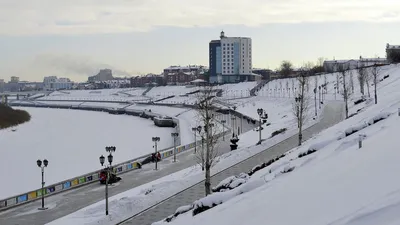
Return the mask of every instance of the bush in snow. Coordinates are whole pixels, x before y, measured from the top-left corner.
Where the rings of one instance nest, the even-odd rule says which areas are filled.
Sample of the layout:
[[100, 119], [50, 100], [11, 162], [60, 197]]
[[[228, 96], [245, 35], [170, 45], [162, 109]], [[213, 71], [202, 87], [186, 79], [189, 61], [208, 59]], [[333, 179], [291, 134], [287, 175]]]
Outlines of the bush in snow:
[[295, 168], [295, 166], [288, 165], [287, 164], [281, 172], [282, 173], [288, 173], [294, 170]]
[[339, 136], [338, 139], [339, 140], [343, 138], [351, 135], [369, 126], [387, 118], [392, 114], [387, 112], [382, 112], [370, 119], [367, 123], [365, 122], [359, 124], [346, 129], [344, 132], [344, 134]]
[[182, 206], [177, 209], [173, 215], [169, 216], [165, 219], [163, 220], [166, 222], [170, 222], [181, 214], [183, 214], [193, 209], [194, 205], [185, 205], [187, 206]]
[[215, 192], [224, 192], [224, 191], [233, 189], [247, 182], [249, 178], [250, 178], [248, 174], [242, 173], [237, 176], [232, 176], [227, 178], [223, 180], [216, 186], [212, 188], [212, 191]]
[[307, 151], [303, 152], [300, 152], [298, 156], [298, 158], [302, 158], [303, 157], [311, 154], [323, 148], [334, 141], [335, 140], [327, 140], [313, 144], [309, 147]]
[[298, 158], [302, 158], [303, 157], [311, 154], [316, 152], [318, 150], [312, 149], [310, 149], [305, 152], [299, 153]]
[[368, 124], [364, 122], [346, 129], [345, 131], [345, 135], [346, 137], [363, 129], [367, 127], [368, 125]]
[[376, 123], [387, 118], [392, 114], [387, 112], [383, 112], [381, 113], [376, 116], [375, 116], [368, 121], [368, 124], [371, 125]]
[[283, 128], [278, 130], [277, 130], [273, 132], [272, 131], [271, 138], [286, 131], [287, 129], [288, 128]]
[[283, 154], [273, 159], [269, 160], [269, 161], [256, 166], [251, 169], [248, 173], [249, 176], [251, 176], [256, 172], [268, 166], [277, 161], [281, 158], [285, 156], [285, 154]]
[[362, 99], [359, 99], [355, 101], [354, 100], [354, 105], [356, 105], [366, 101], [366, 99], [364, 98], [360, 98]]
[[258, 187], [259, 187], [265, 183], [263, 180], [259, 179], [260, 180], [255, 180], [251, 182], [249, 182], [235, 189], [224, 192], [220, 192], [214, 193], [196, 201], [193, 204], [193, 216], [194, 216], [207, 210], [225, 202], [234, 197], [239, 195], [250, 191]]

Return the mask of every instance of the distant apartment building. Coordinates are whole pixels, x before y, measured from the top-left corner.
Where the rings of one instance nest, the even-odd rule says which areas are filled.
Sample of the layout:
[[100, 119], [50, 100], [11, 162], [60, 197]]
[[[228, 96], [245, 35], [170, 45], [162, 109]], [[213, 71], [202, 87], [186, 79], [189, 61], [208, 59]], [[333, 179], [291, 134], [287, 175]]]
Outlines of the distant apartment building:
[[4, 88], [5, 84], [4, 79], [0, 79], [0, 93], [3, 92], [4, 92]]
[[57, 78], [57, 76], [47, 76], [49, 77], [45, 77], [43, 81], [43, 89], [48, 90], [59, 90], [68, 89], [72, 89], [73, 83], [67, 78]]
[[193, 65], [190, 65], [186, 66], [171, 66], [165, 69], [164, 70], [163, 74], [164, 76], [164, 80], [166, 84], [185, 84], [189, 83], [194, 80], [199, 79], [204, 79], [204, 75], [207, 70], [208, 69], [204, 66]]
[[386, 56], [389, 63], [396, 63], [400, 62], [400, 45], [391, 45], [387, 44], [386, 47]]
[[209, 44], [209, 83], [227, 83], [238, 82], [247, 80], [251, 80], [252, 75], [252, 42], [251, 38], [245, 37], [227, 37], [223, 31], [222, 31], [220, 35], [220, 40], [212, 40]]
[[130, 83], [131, 87], [136, 87], [155, 86], [161, 86], [165, 84], [163, 75], [149, 74], [142, 76], [137, 76], [130, 78]]
[[11, 76], [10, 82], [13, 83], [18, 83], [19, 81], [19, 77], [13, 76]]
[[101, 69], [98, 74], [93, 76], [91, 76], [88, 78], [88, 82], [103, 81], [113, 80], [114, 78], [112, 74], [112, 70], [108, 69]]

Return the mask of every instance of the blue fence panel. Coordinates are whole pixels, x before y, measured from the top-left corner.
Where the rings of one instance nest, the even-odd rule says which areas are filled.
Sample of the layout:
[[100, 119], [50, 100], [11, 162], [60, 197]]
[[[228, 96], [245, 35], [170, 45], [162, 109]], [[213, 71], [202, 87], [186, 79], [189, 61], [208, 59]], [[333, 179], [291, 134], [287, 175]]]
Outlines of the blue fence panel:
[[63, 189], [66, 189], [71, 187], [71, 182], [69, 181], [63, 184]]
[[17, 199], [17, 203], [20, 203], [28, 200], [28, 195], [26, 194], [24, 195], [18, 196]]

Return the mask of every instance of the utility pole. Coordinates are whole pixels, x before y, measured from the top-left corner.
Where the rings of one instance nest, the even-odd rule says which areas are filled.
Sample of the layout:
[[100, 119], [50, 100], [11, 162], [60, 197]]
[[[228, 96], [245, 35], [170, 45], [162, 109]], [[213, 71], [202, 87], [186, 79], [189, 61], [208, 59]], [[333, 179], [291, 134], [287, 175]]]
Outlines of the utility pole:
[[172, 138], [173, 136], [174, 148], [174, 162], [176, 162], [176, 140], [179, 135], [180, 134], [176, 132], [172, 132], [174, 133], [171, 133]]
[[155, 155], [155, 170], [158, 170], [157, 163], [158, 163], [157, 150], [157, 142], [161, 141], [160, 140], [160, 137], [152, 137], [152, 141], [154, 142], [155, 153], [154, 157]]

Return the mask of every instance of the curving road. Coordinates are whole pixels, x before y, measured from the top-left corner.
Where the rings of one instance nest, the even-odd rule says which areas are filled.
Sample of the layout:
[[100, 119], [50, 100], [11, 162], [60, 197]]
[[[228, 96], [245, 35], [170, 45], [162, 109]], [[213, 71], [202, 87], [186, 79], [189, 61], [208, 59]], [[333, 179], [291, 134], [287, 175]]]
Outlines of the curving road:
[[[0, 213], [0, 225], [42, 225], [72, 213], [78, 210], [102, 200], [104, 200], [104, 186], [96, 182], [88, 185], [52, 196], [46, 197], [45, 204], [50, 209], [43, 211], [36, 210], [42, 205], [40, 201], [32, 202]], [[178, 162], [173, 163], [171, 158], [164, 160], [159, 163], [160, 170], [154, 171], [154, 164], [146, 165], [140, 170], [135, 170], [121, 175], [122, 179], [117, 185], [109, 188], [109, 196], [112, 196], [144, 184], [189, 167], [197, 163], [192, 150], [177, 155]], [[229, 151], [229, 138], [225, 138], [226, 141], [221, 144], [219, 153], [223, 154]], [[244, 120], [242, 124], [244, 133], [254, 128], [254, 124], [249, 124]], [[230, 125], [230, 119], [225, 115], [228, 125]], [[241, 121], [238, 117], [236, 121]], [[238, 126], [241, 127], [239, 122]]]
[[[198, 199], [205, 196], [204, 184], [201, 182], [171, 197], [143, 212], [134, 216], [130, 219], [120, 224], [145, 225], [149, 225], [154, 222], [161, 220], [170, 215], [173, 214], [178, 207], [191, 204]], [[213, 185], [218, 183], [227, 177], [248, 171], [256, 165], [260, 164], [286, 152], [298, 145], [298, 137], [295, 135], [267, 149], [262, 152], [251, 157], [223, 171], [212, 176], [211, 180]], [[324, 108], [324, 112], [320, 122], [303, 131], [304, 141], [323, 130], [343, 120], [344, 118], [344, 108], [342, 102], [331, 102]]]

